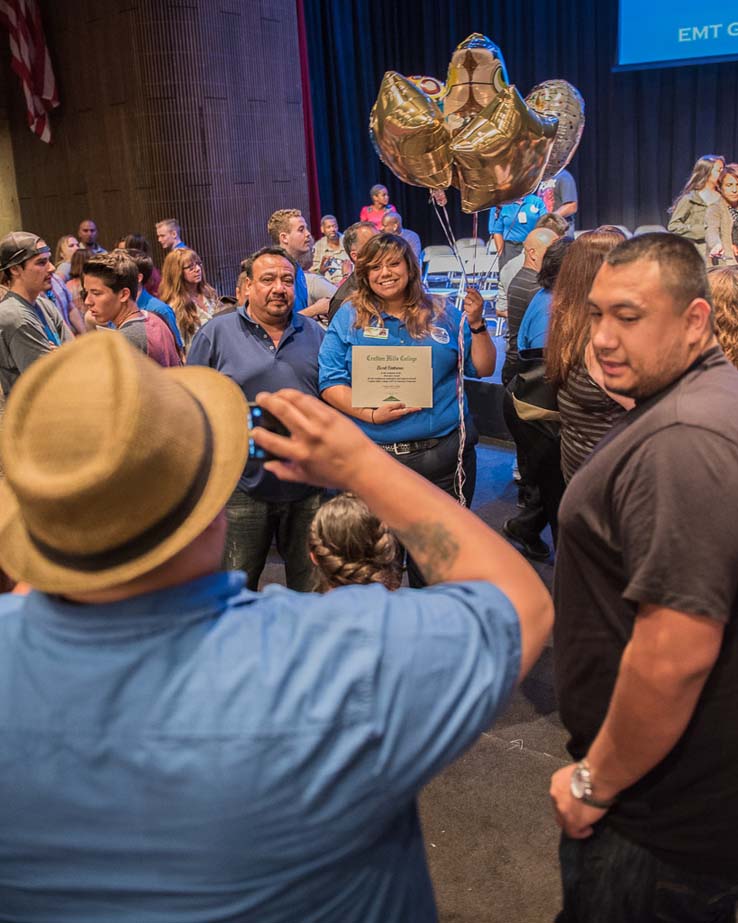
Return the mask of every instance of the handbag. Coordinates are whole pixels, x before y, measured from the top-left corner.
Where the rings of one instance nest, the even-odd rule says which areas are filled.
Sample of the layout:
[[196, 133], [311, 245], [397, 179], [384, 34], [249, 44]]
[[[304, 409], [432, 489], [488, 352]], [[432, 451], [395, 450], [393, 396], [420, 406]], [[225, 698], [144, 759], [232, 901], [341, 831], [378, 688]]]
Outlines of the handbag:
[[543, 348], [521, 350], [519, 354], [518, 370], [508, 386], [516, 414], [521, 421], [535, 425], [551, 438], [557, 438], [559, 434], [560, 418], [555, 387], [546, 377], [546, 366]]

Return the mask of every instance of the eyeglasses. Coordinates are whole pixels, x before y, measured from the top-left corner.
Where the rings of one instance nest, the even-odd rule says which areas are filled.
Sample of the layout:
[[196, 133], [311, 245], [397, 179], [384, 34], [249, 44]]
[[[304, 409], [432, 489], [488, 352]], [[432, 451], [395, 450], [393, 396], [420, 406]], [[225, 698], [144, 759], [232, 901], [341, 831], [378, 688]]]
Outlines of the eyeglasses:
[[186, 271], [201, 267], [203, 263], [199, 262], [194, 262], [190, 264], [188, 264], [183, 266], [183, 270]]

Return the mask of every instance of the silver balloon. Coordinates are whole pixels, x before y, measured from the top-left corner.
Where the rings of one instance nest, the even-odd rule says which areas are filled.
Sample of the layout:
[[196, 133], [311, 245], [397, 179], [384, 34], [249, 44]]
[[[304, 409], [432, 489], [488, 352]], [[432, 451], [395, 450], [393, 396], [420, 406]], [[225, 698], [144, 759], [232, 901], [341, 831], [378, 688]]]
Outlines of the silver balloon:
[[543, 176], [544, 180], [553, 178], [569, 163], [577, 149], [582, 135], [585, 123], [585, 106], [583, 98], [578, 90], [573, 85], [562, 79], [551, 79], [543, 82], [534, 87], [528, 95], [525, 101], [530, 108], [545, 117], [558, 119], [558, 125], [551, 154]]

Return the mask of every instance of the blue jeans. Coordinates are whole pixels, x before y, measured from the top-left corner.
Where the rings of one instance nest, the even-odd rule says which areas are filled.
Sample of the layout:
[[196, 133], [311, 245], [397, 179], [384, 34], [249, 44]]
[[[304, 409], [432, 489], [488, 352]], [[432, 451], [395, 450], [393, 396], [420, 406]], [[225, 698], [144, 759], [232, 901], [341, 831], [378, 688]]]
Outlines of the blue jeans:
[[314, 492], [304, 499], [291, 502], [269, 502], [254, 498], [237, 488], [226, 505], [228, 525], [223, 563], [226, 568], [244, 570], [247, 574], [247, 588], [256, 590], [273, 540], [276, 540], [277, 550], [285, 562], [286, 584], [288, 588], [304, 592], [312, 591], [314, 569], [309, 556], [308, 536], [312, 520], [323, 499], [322, 491]]
[[738, 894], [738, 884], [695, 873], [665, 863], [645, 848], [624, 838], [608, 827], [599, 823], [591, 837], [581, 840], [571, 839], [562, 834], [559, 850], [564, 901], [564, 907], [555, 923], [735, 923], [736, 901]]

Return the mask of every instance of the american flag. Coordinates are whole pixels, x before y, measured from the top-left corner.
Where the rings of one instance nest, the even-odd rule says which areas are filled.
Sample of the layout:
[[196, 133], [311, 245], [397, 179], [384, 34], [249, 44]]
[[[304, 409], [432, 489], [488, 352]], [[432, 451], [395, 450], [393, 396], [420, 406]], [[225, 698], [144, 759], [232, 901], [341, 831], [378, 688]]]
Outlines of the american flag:
[[56, 83], [44, 35], [38, 0], [0, 0], [0, 24], [5, 26], [10, 35], [11, 66], [21, 81], [26, 101], [28, 123], [31, 130], [47, 143], [51, 141], [51, 133], [48, 112], [59, 104]]

